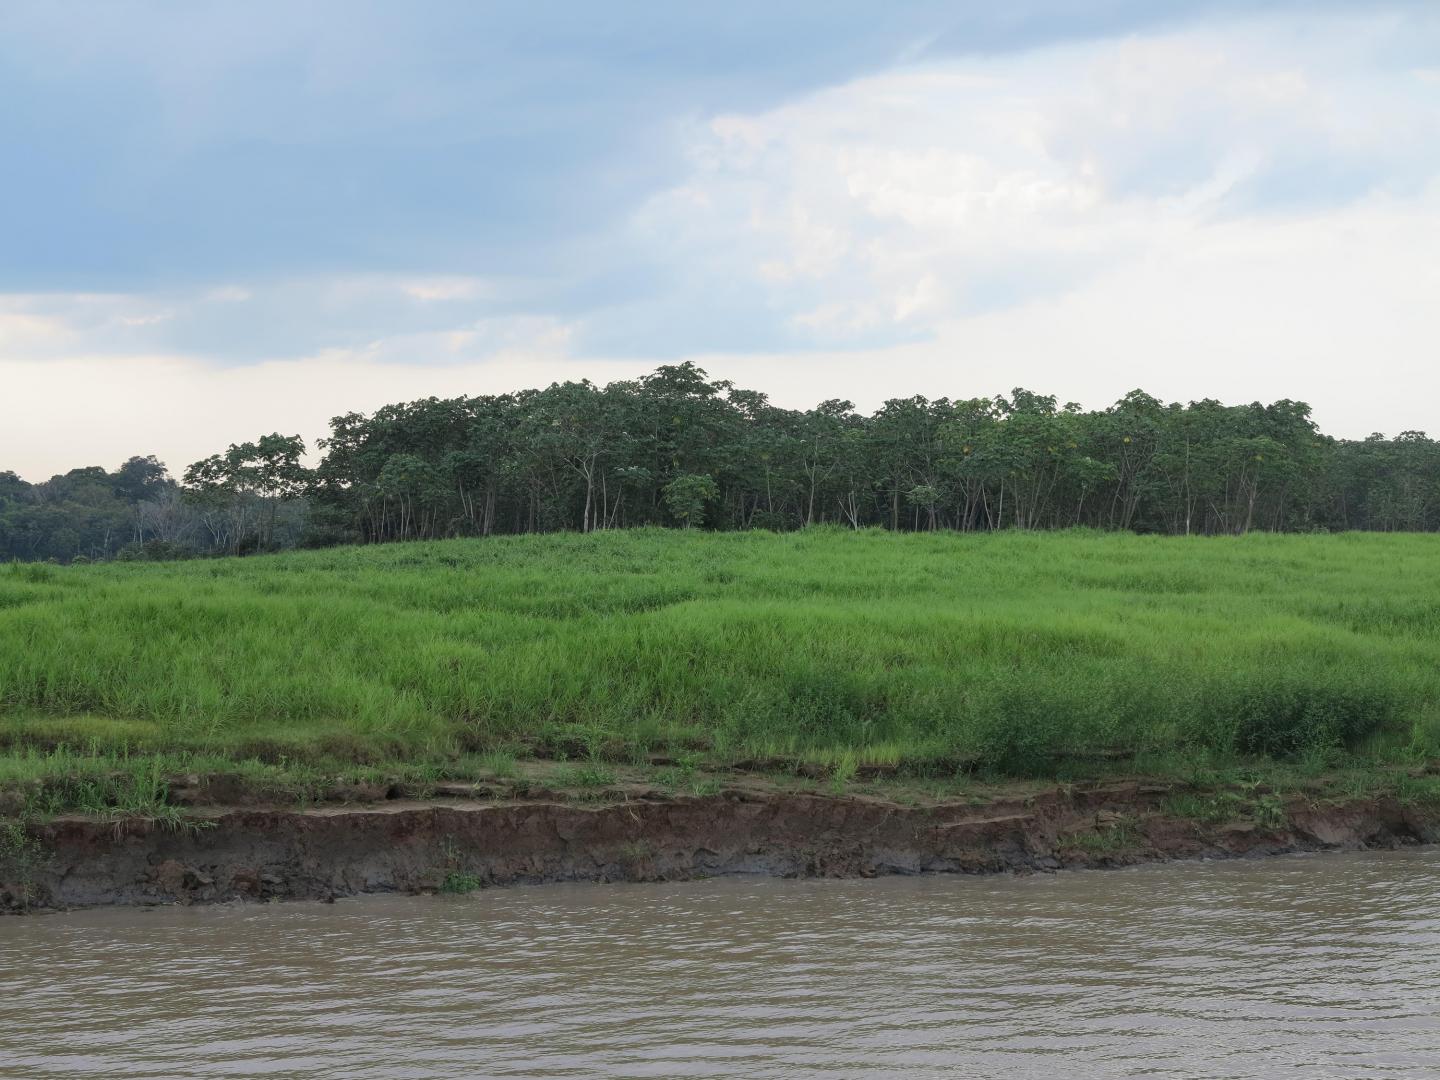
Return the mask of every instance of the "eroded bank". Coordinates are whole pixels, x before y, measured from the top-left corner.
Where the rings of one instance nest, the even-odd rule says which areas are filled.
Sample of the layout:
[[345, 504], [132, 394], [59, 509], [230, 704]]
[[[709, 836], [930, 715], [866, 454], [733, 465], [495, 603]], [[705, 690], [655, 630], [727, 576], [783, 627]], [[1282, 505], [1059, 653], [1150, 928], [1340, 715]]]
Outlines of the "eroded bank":
[[1340, 848], [1392, 847], [1440, 840], [1440, 805], [1390, 796], [1318, 800], [1299, 797], [1254, 802], [1160, 783], [1128, 782], [1042, 790], [986, 799], [942, 799], [916, 805], [876, 796], [786, 792], [741, 784], [698, 796], [644, 790], [607, 798], [477, 798], [466, 792], [424, 800], [398, 798], [300, 809], [256, 806], [195, 806], [180, 820], [68, 816], [27, 824], [0, 854], [0, 908], [14, 912], [86, 906], [332, 898], [375, 892], [459, 891], [518, 883], [682, 880], [723, 875], [862, 877], [892, 874], [1038, 872], [1188, 858], [1249, 856]]

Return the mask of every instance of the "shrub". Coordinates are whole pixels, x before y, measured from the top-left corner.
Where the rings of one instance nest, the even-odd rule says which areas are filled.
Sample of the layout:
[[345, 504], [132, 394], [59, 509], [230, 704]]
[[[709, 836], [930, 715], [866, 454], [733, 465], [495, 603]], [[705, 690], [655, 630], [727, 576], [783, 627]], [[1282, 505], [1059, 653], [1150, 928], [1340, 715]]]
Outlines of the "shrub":
[[1208, 728], [1199, 739], [1217, 749], [1258, 755], [1289, 756], [1337, 747], [1351, 747], [1392, 725], [1398, 717], [1399, 705], [1392, 690], [1379, 684], [1324, 682], [1311, 673], [1305, 682], [1293, 677], [1243, 682], [1237, 686], [1212, 690], [1212, 707], [1196, 719]]

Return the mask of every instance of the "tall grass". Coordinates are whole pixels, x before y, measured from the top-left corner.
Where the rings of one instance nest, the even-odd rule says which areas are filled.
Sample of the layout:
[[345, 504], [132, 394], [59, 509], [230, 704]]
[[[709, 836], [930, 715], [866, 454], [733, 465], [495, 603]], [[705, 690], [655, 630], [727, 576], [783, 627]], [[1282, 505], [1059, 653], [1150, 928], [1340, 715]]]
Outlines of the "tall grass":
[[788, 534], [648, 530], [381, 546], [173, 564], [118, 564], [0, 571], [0, 752], [61, 745], [221, 754], [236, 758], [373, 761], [522, 749], [596, 759], [683, 748], [724, 755], [874, 754], [879, 760], [1034, 771], [1061, 757], [1189, 747], [1284, 757], [1381, 739], [1434, 751], [1440, 718], [1440, 537], [1424, 535], [1249, 536], [1241, 538], [1158, 538], [1106, 533], [897, 534], [818, 529]]

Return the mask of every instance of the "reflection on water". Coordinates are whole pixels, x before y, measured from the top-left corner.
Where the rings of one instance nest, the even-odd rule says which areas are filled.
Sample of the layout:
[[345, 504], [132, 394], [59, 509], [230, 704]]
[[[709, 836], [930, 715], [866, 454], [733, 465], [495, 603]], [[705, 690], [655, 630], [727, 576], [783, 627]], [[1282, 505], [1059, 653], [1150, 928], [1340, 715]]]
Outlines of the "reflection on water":
[[587, 1077], [1164, 1077], [1392, 1078], [1440, 1075], [1440, 851], [1293, 858], [1025, 878], [937, 878], [842, 882], [735, 880], [669, 885], [544, 886], [445, 898], [372, 898], [326, 905], [99, 911], [0, 921], [0, 1076]]

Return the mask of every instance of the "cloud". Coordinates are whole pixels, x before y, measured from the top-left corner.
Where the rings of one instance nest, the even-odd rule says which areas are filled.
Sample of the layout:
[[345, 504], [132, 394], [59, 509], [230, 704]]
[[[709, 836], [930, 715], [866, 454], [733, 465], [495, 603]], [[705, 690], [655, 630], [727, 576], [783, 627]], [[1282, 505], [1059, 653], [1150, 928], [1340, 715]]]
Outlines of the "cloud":
[[[1440, 426], [1429, 414], [1440, 390], [1432, 343], [1440, 339], [1440, 84], [1432, 64], [1440, 18], [1418, 7], [1232, 19], [1036, 45], [1033, 41], [990, 55], [943, 50], [932, 34], [894, 66], [816, 90], [809, 82], [780, 105], [768, 93], [746, 106], [664, 113], [675, 144], [634, 166], [622, 225], [596, 218], [555, 250], [488, 272], [466, 271], [450, 249], [410, 252], [399, 270], [356, 250], [336, 268], [200, 275], [189, 285], [0, 294], [0, 465], [31, 475], [151, 450], [179, 466], [228, 443], [277, 428], [317, 437], [331, 414], [435, 394], [498, 392], [565, 378], [631, 378], [658, 363], [688, 359], [794, 407], [841, 395], [871, 409], [890, 395], [975, 396], [1022, 385], [1101, 407], [1136, 386], [1173, 399], [1309, 399], [1326, 429], [1344, 435]], [[444, 202], [464, 246], [489, 226]], [[407, 104], [452, 115], [454, 102]], [[341, 62], [324, 77], [349, 86]]]
[[[438, 275], [339, 274], [275, 279], [256, 282], [136, 293], [0, 293], [0, 345], [17, 357], [69, 357], [77, 354], [126, 356], [171, 354], [200, 357], [218, 364], [241, 364], [308, 355], [324, 349], [368, 349], [387, 352], [395, 362], [403, 362], [400, 344], [450, 340], [458, 333], [488, 352], [497, 343], [531, 336], [543, 324], [553, 340], [557, 317], [516, 310], [524, 299], [523, 288], [512, 283], [470, 276]], [[429, 358], [442, 362], [451, 349], [433, 353]]]
[[1211, 232], [1254, 222], [1258, 243], [1279, 241], [1264, 223], [1301, 212], [1323, 229], [1324, 216], [1381, 197], [1388, 216], [1409, 214], [1422, 225], [1433, 212], [1429, 185], [1440, 170], [1440, 91], [1389, 60], [1388, 52], [1415, 27], [1391, 18], [1270, 19], [1042, 49], [1021, 55], [928, 63], [856, 80], [763, 113], [721, 115], [691, 130], [691, 175], [649, 201], [633, 223], [641, 244], [662, 241], [687, 280], [740, 280], [752, 287], [739, 293], [794, 346], [914, 340], [949, 321], [1059, 297], [1128, 266], [1174, 264], [1188, 248], [1212, 248]]
[[[724, 107], [758, 108], [886, 63], [906, 48], [958, 23], [987, 44], [1018, 44], [1038, 33], [1084, 33], [1088, 20], [1055, 17], [1071, 0], [1026, 0], [958, 18], [951, 2], [914, 0], [891, 5], [743, 2], [709, 6], [653, 0], [615, 5], [485, 4], [462, 0], [431, 0], [415, 10], [378, 0], [250, 0], [245, 4], [116, 0], [84, 5], [83, 18], [50, 0], [6, 0], [0, 37], [0, 99], [25, 105], [0, 111], [0, 144], [25, 149], [7, 159], [0, 210], [0, 288], [117, 289], [172, 287], [196, 278], [280, 277], [351, 271], [494, 275], [525, 265], [549, 272], [600, 234], [613, 240], [613, 225], [684, 166], [670, 137], [675, 122]], [[1209, 6], [1215, 0], [1171, 0], [1170, 10]]]
[[200, 300], [208, 302], [231, 303], [243, 303], [253, 298], [253, 293], [249, 290], [240, 286], [230, 285], [216, 287], [207, 291], [201, 295]]
[[[0, 470], [11, 469], [33, 481], [81, 464], [117, 465], [129, 455], [155, 453], [178, 474], [190, 463], [227, 446], [272, 431], [302, 434], [311, 445], [328, 432], [329, 417], [351, 410], [369, 411], [388, 403], [421, 397], [500, 393], [565, 378], [623, 378], [636, 373], [634, 364], [583, 362], [548, 349], [513, 346], [499, 349], [484, 361], [401, 364], [388, 362], [384, 350], [327, 350], [310, 357], [223, 368], [193, 357], [171, 355], [85, 356], [45, 361], [0, 359], [0, 386], [24, 388], [24, 406], [12, 395], [0, 407]], [[427, 348], [427, 355], [443, 355], [439, 348]]]
[[484, 279], [473, 277], [441, 276], [403, 282], [400, 287], [406, 295], [424, 302], [439, 302], [482, 299], [492, 295]]
[[[803, 408], [829, 397], [848, 397], [868, 411], [892, 395], [971, 397], [1025, 386], [1101, 408], [1137, 385], [1167, 399], [1272, 400], [1287, 397], [1309, 399], [1324, 430], [1359, 438], [1373, 430], [1435, 429], [1440, 373], [1432, 352], [1440, 331], [1433, 298], [1440, 294], [1440, 189], [1431, 189], [1417, 202], [1378, 195], [1337, 211], [1213, 223], [1190, 240], [1115, 265], [1062, 292], [976, 314], [937, 320], [926, 339], [874, 347], [689, 354], [713, 375], [766, 391], [778, 405]], [[0, 386], [23, 389], [0, 403], [0, 464], [34, 480], [81, 463], [115, 464], [133, 453], [156, 453], [177, 469], [234, 441], [274, 430], [301, 433], [313, 444], [334, 414], [420, 397], [503, 392], [559, 380], [635, 378], [654, 362], [629, 356], [581, 357], [573, 350], [573, 327], [559, 321], [510, 319], [461, 330], [393, 335], [354, 349], [332, 348], [297, 358], [225, 366], [194, 356], [136, 354], [19, 360], [0, 352]], [[46, 322], [40, 341], [58, 331]]]

